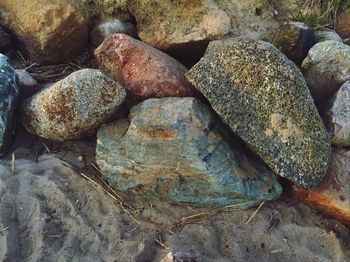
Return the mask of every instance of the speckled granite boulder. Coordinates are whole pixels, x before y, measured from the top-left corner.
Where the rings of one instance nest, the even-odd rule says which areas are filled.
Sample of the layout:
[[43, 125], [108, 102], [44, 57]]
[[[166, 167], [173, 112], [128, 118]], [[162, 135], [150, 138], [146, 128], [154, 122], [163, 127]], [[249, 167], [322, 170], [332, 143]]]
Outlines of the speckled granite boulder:
[[133, 107], [129, 116], [130, 123], [126, 120], [118, 121], [101, 127], [98, 131], [97, 138], [96, 159], [103, 176], [115, 189], [149, 198], [157, 198], [181, 204], [189, 204], [206, 207], [220, 206], [243, 203], [241, 207], [245, 208], [255, 205], [260, 201], [271, 200], [277, 198], [281, 192], [281, 188], [274, 174], [261, 167], [257, 161], [249, 159], [241, 148], [232, 142], [229, 135], [225, 134], [209, 108], [194, 98], [165, 98], [163, 99], [149, 99], [138, 105]]
[[16, 85], [16, 74], [14, 70], [8, 63], [7, 57], [1, 54], [0, 55], [0, 157], [5, 155], [12, 141], [15, 112], [17, 104], [18, 96], [18, 89]]
[[0, 7], [8, 16], [8, 26], [14, 33], [19, 41], [22, 48], [33, 61], [41, 63], [56, 63], [65, 62], [80, 54], [87, 42], [87, 27], [84, 17], [77, 8], [76, 8], [67, 0], [23, 0], [19, 1], [7, 0], [1, 0]]
[[326, 173], [330, 152], [330, 140], [315, 106], [302, 74], [297, 67], [272, 45], [266, 42], [239, 38], [211, 42], [204, 57], [187, 73], [187, 77], [195, 86], [209, 101], [214, 109], [226, 124], [250, 146], [270, 167], [277, 174], [307, 188], [316, 186]]
[[306, 80], [312, 95], [315, 98], [316, 102], [322, 102], [330, 99], [335, 92], [340, 88], [340, 86], [350, 79], [350, 46], [349, 46], [338, 41], [329, 40], [317, 44], [310, 49], [308, 55], [302, 64], [302, 69], [305, 74]]
[[91, 134], [103, 123], [108, 120], [116, 111], [118, 107], [124, 100], [126, 96], [125, 90], [118, 84], [98, 70], [92, 69], [83, 69], [73, 73], [64, 79], [45, 89], [25, 101], [22, 106], [22, 116], [21, 120], [24, 127], [30, 132], [43, 138], [61, 141], [78, 138], [87, 135]]
[[328, 131], [332, 134], [332, 144], [339, 146], [350, 146], [350, 81], [347, 81], [338, 91], [335, 96], [330, 103], [329, 110], [326, 112], [325, 121]]
[[176, 60], [168, 55], [142, 42], [124, 34], [115, 34], [107, 37], [99, 47], [95, 51], [95, 55], [102, 71], [119, 83], [122, 83], [128, 94], [131, 98], [138, 101], [142, 101], [149, 98], [178, 97], [192, 96], [194, 88], [185, 77], [185, 73], [189, 70]]
[[107, 21], [100, 23], [94, 27], [90, 34], [90, 38], [92, 42], [95, 46], [99, 46], [103, 41], [107, 37], [112, 34], [121, 33], [126, 34], [132, 37], [136, 37], [137, 36], [136, 31], [136, 26], [131, 23], [123, 21], [119, 19], [112, 19]]
[[221, 38], [228, 33], [230, 26], [230, 19], [226, 13], [216, 5], [213, 0], [189, 1], [170, 1], [148, 0], [129, 0], [129, 8], [131, 12], [135, 17], [137, 22], [138, 36], [145, 42], [159, 49], [176, 49], [187, 48], [191, 45], [197, 45], [198, 42], [204, 41], [208, 41]]

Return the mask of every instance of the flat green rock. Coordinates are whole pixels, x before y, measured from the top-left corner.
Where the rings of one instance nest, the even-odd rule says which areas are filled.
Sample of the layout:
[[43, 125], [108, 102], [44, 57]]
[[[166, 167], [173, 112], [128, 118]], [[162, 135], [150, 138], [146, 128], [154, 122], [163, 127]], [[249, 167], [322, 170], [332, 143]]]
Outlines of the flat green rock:
[[214, 41], [210, 43], [204, 56], [187, 74], [189, 80], [209, 101], [213, 108], [227, 125], [249, 145], [275, 173], [307, 188], [315, 187], [326, 173], [331, 148], [330, 140], [319, 115], [302, 74], [298, 68], [286, 57], [272, 45], [266, 42], [249, 40], [241, 38], [230, 38], [220, 41]]

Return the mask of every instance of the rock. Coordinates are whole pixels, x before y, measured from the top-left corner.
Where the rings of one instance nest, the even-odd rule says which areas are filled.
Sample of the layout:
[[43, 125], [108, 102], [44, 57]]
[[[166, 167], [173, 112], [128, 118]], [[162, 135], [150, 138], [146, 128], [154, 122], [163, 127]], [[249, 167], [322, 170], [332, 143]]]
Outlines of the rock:
[[322, 42], [324, 41], [331, 40], [339, 42], [343, 42], [341, 37], [334, 31], [329, 29], [317, 29], [315, 32], [317, 42]]
[[16, 83], [16, 74], [13, 68], [9, 64], [6, 56], [0, 54], [0, 157], [3, 157], [7, 152], [12, 142], [13, 130], [14, 125], [15, 121], [15, 113], [17, 104], [18, 94], [18, 89]]
[[106, 38], [102, 44], [96, 49], [95, 54], [101, 69], [116, 81], [123, 84], [129, 96], [136, 100], [141, 101], [150, 98], [175, 97], [180, 96], [184, 97], [193, 95], [192, 86], [187, 80], [185, 76], [187, 69], [181, 64], [173, 58], [162, 52], [142, 42], [132, 38], [124, 34], [115, 34]]
[[315, 34], [313, 30], [302, 23], [296, 22], [286, 22], [281, 24], [281, 25], [275, 33], [272, 39], [271, 43], [275, 46], [290, 59], [298, 65], [300, 65], [303, 61], [307, 55], [310, 48], [316, 43], [316, 39]]
[[22, 47], [32, 60], [39, 63], [56, 63], [65, 62], [80, 54], [87, 42], [87, 28], [83, 15], [67, 0], [58, 1], [52, 0], [26, 0], [20, 1], [4, 0], [0, 2], [0, 8], [7, 12], [9, 17], [9, 28], [14, 32]]
[[330, 167], [326, 176], [321, 182], [318, 187], [313, 190], [308, 190], [295, 186], [292, 187], [291, 192], [294, 197], [314, 207], [327, 215], [340, 221], [346, 225], [350, 225], [350, 151], [348, 150], [341, 149], [333, 152]]
[[230, 35], [235, 36], [244, 36], [251, 39], [263, 39], [265, 40], [270, 39], [279, 26], [279, 21], [289, 20], [288, 17], [294, 8], [296, 0], [289, 0], [269, 1], [268, 5], [266, 1], [256, 0], [247, 0], [243, 1], [239, 0], [216, 0], [217, 5], [227, 13], [231, 20], [231, 24]]
[[350, 81], [347, 81], [339, 90], [330, 104], [330, 108], [326, 114], [326, 120], [325, 122], [328, 130], [332, 136], [332, 144], [339, 146], [345, 147], [346, 146], [350, 146]]
[[255, 205], [261, 201], [276, 199], [281, 192], [281, 188], [274, 174], [261, 167], [256, 160], [250, 160], [241, 148], [230, 141], [230, 136], [224, 133], [209, 108], [194, 98], [165, 98], [163, 99], [149, 99], [138, 105], [133, 107], [129, 116], [130, 122], [123, 120], [102, 127], [98, 130], [96, 152], [96, 160], [102, 175], [115, 189], [148, 198], [155, 198], [180, 204], [188, 204], [205, 207], [222, 206], [234, 204], [241, 204], [240, 208], [246, 208]]
[[92, 0], [94, 1], [88, 0], [69, 0], [85, 15], [90, 25], [98, 21], [102, 21], [107, 20], [112, 18], [117, 19], [127, 20], [131, 18], [127, 5], [128, 0]]
[[19, 88], [19, 91], [21, 98], [27, 98], [34, 95], [35, 94], [41, 90], [41, 86], [39, 84], [26, 70], [22, 70], [19, 69], [15, 70], [15, 71], [17, 75], [17, 80], [18, 78], [17, 84]]
[[10, 47], [12, 40], [12, 38], [10, 34], [8, 34], [0, 25], [0, 52], [2, 52], [6, 50]]
[[42, 91], [25, 101], [22, 106], [22, 124], [29, 132], [44, 138], [54, 140], [60, 141], [79, 138], [85, 135], [92, 134], [99, 126], [110, 118], [116, 111], [118, 107], [124, 100], [126, 95], [124, 89], [119, 85], [99, 71], [94, 69], [82, 69], [73, 73], [67, 77]]
[[114, 19], [109, 21], [101, 23], [95, 26], [90, 35], [91, 40], [94, 45], [99, 46], [103, 41], [107, 37], [112, 34], [121, 33], [126, 34], [132, 37], [136, 37], [136, 30], [135, 26], [131, 23], [127, 22], [117, 19]]
[[316, 102], [321, 103], [331, 98], [340, 87], [343, 84], [350, 79], [350, 47], [337, 41], [325, 41], [317, 44], [310, 49], [308, 55], [302, 64], [302, 70], [304, 71], [306, 80], [312, 95], [316, 101]]
[[197, 262], [196, 257], [186, 252], [170, 252], [163, 258], [162, 258], [160, 262]]
[[335, 30], [343, 39], [344, 37], [346, 42], [349, 41], [350, 33], [350, 32], [350, 9], [345, 10], [342, 15], [336, 20]]
[[316, 186], [326, 173], [330, 150], [330, 141], [302, 75], [298, 68], [272, 45], [266, 42], [250, 40], [238, 38], [210, 42], [205, 55], [186, 75], [190, 81], [209, 101], [214, 109], [228, 126], [250, 146], [275, 173], [307, 188]]
[[214, 39], [219, 39], [229, 32], [230, 24], [230, 19], [227, 14], [216, 5], [213, 0], [191, 1], [168, 1], [146, 0], [132, 0], [128, 2], [131, 13], [135, 16], [137, 23], [138, 35], [141, 40], [159, 49], [187, 49], [189, 45], [196, 46], [203, 41], [207, 42]]

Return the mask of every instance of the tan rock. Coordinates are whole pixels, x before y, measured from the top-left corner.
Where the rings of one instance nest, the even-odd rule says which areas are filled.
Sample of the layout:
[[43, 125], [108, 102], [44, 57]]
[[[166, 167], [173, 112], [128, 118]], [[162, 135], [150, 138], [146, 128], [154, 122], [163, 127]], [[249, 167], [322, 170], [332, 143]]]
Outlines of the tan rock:
[[216, 5], [213, 0], [177, 1], [140, 0], [139, 0], [132, 0], [129, 4], [129, 8], [131, 12], [135, 17], [138, 25], [138, 36], [145, 42], [157, 48], [161, 49], [178, 48], [179, 46], [201, 41], [207, 41], [221, 38], [228, 33], [230, 26], [230, 19], [226, 13]]
[[101, 45], [96, 49], [95, 54], [102, 70], [116, 81], [123, 85], [129, 95], [134, 99], [139, 101], [151, 98], [178, 97], [193, 96], [193, 87], [187, 80], [185, 76], [187, 70], [183, 65], [173, 58], [166, 54], [142, 42], [132, 38], [124, 34], [115, 34], [107, 37]]
[[340, 221], [350, 226], [350, 150], [338, 150], [340, 151], [333, 152], [332, 161], [326, 177], [321, 182], [315, 190], [307, 190], [297, 186], [293, 186], [291, 191], [293, 196], [309, 205], [313, 206], [327, 215]]
[[68, 0], [54, 1], [56, 0], [24, 0], [20, 1], [6, 0], [0, 1], [0, 7], [8, 15], [8, 25], [10, 29], [17, 37], [21, 45], [30, 58], [35, 61], [41, 63], [55, 63], [64, 62], [72, 58], [80, 53], [84, 47], [87, 41], [87, 29], [84, 17]]
[[21, 121], [24, 127], [30, 132], [44, 138], [61, 141], [79, 138], [85, 135], [92, 134], [101, 124], [110, 119], [124, 101], [126, 95], [123, 88], [108, 77], [98, 70], [92, 69], [83, 69], [73, 73], [67, 77], [53, 85], [43, 90], [25, 101], [22, 106], [22, 116]]

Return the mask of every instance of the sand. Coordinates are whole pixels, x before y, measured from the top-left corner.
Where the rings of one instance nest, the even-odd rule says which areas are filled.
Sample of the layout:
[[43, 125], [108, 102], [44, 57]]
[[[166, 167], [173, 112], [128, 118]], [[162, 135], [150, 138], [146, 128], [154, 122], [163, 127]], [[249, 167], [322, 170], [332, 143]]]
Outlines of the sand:
[[[189, 252], [199, 261], [337, 261], [341, 262], [350, 261], [350, 230], [335, 220], [328, 219], [315, 211], [287, 196], [283, 196], [277, 201], [265, 204], [247, 225], [246, 221], [251, 217], [255, 210], [224, 210], [209, 216], [198, 215], [203, 218], [195, 223], [181, 223], [181, 218], [208, 211], [187, 207], [183, 207], [157, 201], [148, 201], [128, 196], [123, 196], [136, 210], [124, 209], [112, 198], [78, 173], [82, 172], [88, 175], [92, 171], [91, 166], [94, 149], [94, 138], [57, 144], [45, 143], [50, 153], [39, 139], [23, 133], [19, 135], [14, 146], [15, 159], [15, 173], [12, 172], [11, 154], [0, 162], [0, 232], [0, 261], [148, 261], [158, 261], [169, 252]], [[136, 219], [132, 218], [129, 213], [133, 214]], [[83, 161], [79, 156], [85, 156]]]

